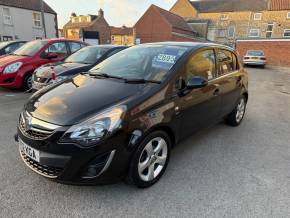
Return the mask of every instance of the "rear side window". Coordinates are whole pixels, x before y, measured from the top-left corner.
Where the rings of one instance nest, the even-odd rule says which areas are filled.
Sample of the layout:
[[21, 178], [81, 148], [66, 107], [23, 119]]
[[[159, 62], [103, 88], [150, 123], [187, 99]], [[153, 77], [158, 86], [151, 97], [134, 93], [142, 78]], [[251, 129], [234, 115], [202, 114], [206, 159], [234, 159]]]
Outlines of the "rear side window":
[[186, 77], [187, 81], [193, 77], [195, 76], [199, 76], [203, 77], [208, 80], [215, 79], [216, 75], [215, 54], [213, 50], [205, 50], [197, 53], [192, 56], [189, 60], [186, 65]]
[[17, 43], [13, 44], [5, 48], [5, 53], [7, 54], [11, 53], [23, 45], [25, 43]]
[[234, 62], [232, 52], [225, 50], [218, 50], [217, 55], [218, 64], [219, 68], [219, 76], [225, 75], [230, 73], [236, 70], [236, 63], [235, 65], [236, 60], [236, 58]]
[[79, 43], [73, 42], [69, 42], [69, 46], [70, 46], [71, 53], [73, 53], [77, 51], [82, 48], [82, 45]]

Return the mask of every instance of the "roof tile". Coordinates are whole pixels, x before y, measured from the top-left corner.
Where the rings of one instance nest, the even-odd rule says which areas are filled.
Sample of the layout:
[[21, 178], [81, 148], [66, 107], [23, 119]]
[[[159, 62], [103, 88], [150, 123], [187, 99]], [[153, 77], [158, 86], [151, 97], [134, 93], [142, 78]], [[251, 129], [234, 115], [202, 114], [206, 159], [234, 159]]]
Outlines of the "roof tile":
[[[21, 8], [36, 11], [41, 11], [41, 7], [40, 0], [0, 0], [0, 5], [2, 5], [12, 7]], [[44, 4], [44, 10], [46, 13], [57, 14], [45, 1]]]

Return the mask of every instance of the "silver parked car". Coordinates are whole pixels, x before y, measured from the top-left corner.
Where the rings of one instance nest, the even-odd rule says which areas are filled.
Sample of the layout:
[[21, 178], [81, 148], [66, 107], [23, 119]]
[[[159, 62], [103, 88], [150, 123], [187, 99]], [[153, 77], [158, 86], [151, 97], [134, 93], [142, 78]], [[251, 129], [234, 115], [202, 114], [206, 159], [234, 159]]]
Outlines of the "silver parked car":
[[266, 57], [264, 51], [260, 50], [248, 50], [246, 54], [243, 59], [243, 60], [244, 65], [249, 65], [265, 67], [266, 63]]

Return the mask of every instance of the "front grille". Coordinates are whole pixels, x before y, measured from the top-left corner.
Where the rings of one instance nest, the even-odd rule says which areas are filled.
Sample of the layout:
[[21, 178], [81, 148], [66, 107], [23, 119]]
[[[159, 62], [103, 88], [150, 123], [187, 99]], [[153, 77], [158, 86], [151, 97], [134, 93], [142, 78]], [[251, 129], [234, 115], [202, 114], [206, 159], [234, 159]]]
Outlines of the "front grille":
[[59, 168], [43, 165], [33, 160], [26, 155], [25, 156], [24, 152], [20, 151], [21, 156], [25, 164], [31, 169], [37, 173], [48, 178], [56, 178], [62, 173], [63, 169], [64, 168]]
[[29, 128], [31, 129], [26, 129], [25, 122], [24, 124], [24, 120], [21, 115], [19, 122], [19, 127], [22, 133], [26, 136], [32, 139], [37, 140], [42, 140], [47, 138], [52, 135], [53, 131], [54, 130], [45, 130], [33, 127]]

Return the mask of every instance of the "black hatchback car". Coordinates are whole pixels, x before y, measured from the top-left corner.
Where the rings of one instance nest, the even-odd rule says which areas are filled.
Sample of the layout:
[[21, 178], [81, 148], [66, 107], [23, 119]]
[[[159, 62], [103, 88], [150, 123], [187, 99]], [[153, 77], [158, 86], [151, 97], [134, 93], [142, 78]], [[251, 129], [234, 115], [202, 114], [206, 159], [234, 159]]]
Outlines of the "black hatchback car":
[[36, 70], [33, 74], [32, 83], [33, 90], [38, 90], [46, 86], [55, 82], [59, 82], [68, 78], [70, 78], [82, 72], [86, 72], [87, 71], [109, 57], [127, 48], [127, 47], [123, 46], [109, 45], [100, 45], [96, 46], [91, 46], [85, 47], [74, 53], [61, 62], [53, 63], [46, 65], [42, 66]]
[[0, 56], [12, 53], [13, 52], [19, 48], [27, 42], [25, 41], [7, 41], [3, 42], [0, 42]]
[[19, 118], [18, 133], [15, 137], [19, 144], [20, 154], [25, 164], [34, 171], [43, 176], [63, 183], [82, 184], [95, 184], [111, 182], [121, 178], [142, 188], [149, 187], [159, 180], [166, 168], [170, 158], [170, 151], [180, 140], [205, 127], [223, 120], [231, 126], [237, 126], [242, 122], [245, 112], [248, 99], [248, 77], [235, 51], [228, 47], [216, 44], [165, 42], [135, 46], [120, 52], [104, 61], [86, 74], [82, 74], [58, 84], [53, 85], [36, 92], [27, 102]]

